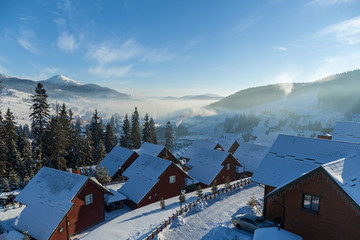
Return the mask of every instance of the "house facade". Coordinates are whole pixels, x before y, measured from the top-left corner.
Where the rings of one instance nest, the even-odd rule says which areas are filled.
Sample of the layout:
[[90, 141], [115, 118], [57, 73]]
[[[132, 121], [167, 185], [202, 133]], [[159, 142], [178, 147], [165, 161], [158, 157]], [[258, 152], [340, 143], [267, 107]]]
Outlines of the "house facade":
[[138, 208], [155, 202], [161, 200], [161, 198], [166, 199], [179, 195], [181, 190], [185, 189], [185, 178], [192, 178], [171, 161], [145, 154], [141, 154], [129, 168], [123, 173], [128, 179], [124, 185], [118, 191], [129, 198], [125, 203], [132, 208]]
[[88, 228], [104, 220], [104, 194], [109, 194], [111, 193], [95, 180], [91, 179], [87, 177], [49, 168], [43, 167], [26, 186], [15, 200], [27, 206], [21, 213], [15, 222], [15, 228], [21, 231], [28, 231], [29, 235], [36, 239], [70, 239], [71, 236]]

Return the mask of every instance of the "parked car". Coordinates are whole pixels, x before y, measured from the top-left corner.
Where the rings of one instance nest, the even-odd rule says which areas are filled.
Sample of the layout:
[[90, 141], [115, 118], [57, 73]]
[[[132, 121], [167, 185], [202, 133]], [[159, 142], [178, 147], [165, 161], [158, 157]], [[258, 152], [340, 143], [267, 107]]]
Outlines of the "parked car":
[[233, 219], [233, 224], [236, 228], [241, 229], [245, 229], [253, 232], [254, 231], [259, 228], [268, 227], [272, 227], [275, 225], [270, 222], [265, 221], [264, 219], [258, 216], [249, 214], [245, 214], [240, 215], [236, 215]]

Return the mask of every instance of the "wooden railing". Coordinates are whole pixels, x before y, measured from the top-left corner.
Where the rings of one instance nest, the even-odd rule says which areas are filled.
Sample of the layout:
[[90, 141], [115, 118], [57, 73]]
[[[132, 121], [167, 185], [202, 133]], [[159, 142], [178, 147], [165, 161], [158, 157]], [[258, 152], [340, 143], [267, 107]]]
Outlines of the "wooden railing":
[[238, 181], [237, 182], [232, 184], [228, 187], [224, 187], [220, 189], [215, 192], [208, 193], [185, 205], [179, 210], [178, 210], [174, 213], [157, 227], [144, 239], [147, 240], [153, 239], [169, 225], [180, 215], [187, 212], [194, 207], [201, 201], [206, 201], [215, 198], [220, 195], [227, 192], [231, 191], [240, 190], [245, 186], [249, 184], [250, 184], [250, 179], [252, 178], [248, 177], [250, 178], [245, 178]]

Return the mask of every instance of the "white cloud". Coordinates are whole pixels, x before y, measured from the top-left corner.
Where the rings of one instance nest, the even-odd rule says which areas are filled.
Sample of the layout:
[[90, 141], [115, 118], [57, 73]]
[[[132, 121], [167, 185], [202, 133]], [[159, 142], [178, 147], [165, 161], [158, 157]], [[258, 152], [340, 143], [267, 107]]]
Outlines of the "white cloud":
[[332, 5], [340, 3], [349, 3], [355, 1], [353, 0], [314, 0], [309, 3], [311, 5], [317, 4], [315, 5]]
[[62, 27], [66, 25], [66, 20], [63, 18], [57, 17], [59, 18], [57, 18], [53, 20], [58, 27]]
[[284, 72], [282, 73], [276, 77], [275, 78], [275, 83], [281, 84], [279, 86], [282, 91], [287, 95], [291, 93], [293, 89], [294, 76], [286, 72]]
[[57, 42], [57, 44], [58, 48], [66, 52], [72, 52], [79, 47], [79, 45], [74, 36], [74, 35], [66, 33], [67, 32], [61, 32], [59, 36]]
[[360, 53], [355, 53], [357, 54], [353, 54], [344, 56], [331, 56], [326, 58], [322, 61], [320, 65], [314, 73], [312, 77], [312, 80], [319, 80], [334, 74], [340, 73], [351, 70], [360, 68]]
[[37, 54], [37, 50], [32, 43], [32, 42], [35, 38], [35, 34], [33, 31], [29, 30], [22, 30], [19, 37], [17, 39], [18, 43], [28, 51], [34, 54]]
[[190, 50], [197, 46], [201, 43], [201, 40], [197, 39], [195, 39], [191, 41], [185, 45], [184, 50]]
[[110, 67], [108, 66], [100, 65], [94, 68], [90, 68], [89, 71], [90, 73], [104, 77], [109, 78], [114, 77], [118, 77], [118, 78], [126, 76], [128, 74], [132, 67], [132, 65], [123, 66], [119, 67], [120, 66], [114, 66]]
[[277, 50], [282, 52], [287, 51], [287, 48], [285, 47], [280, 46], [276, 46], [272, 48], [275, 50]]
[[350, 44], [355, 44], [360, 43], [360, 16], [358, 16], [345, 21], [341, 22], [327, 27], [321, 31], [320, 32], [320, 36], [334, 36], [338, 41], [343, 42]]
[[233, 30], [234, 33], [240, 33], [244, 31], [261, 20], [260, 18], [255, 18], [257, 19], [247, 19], [242, 21], [236, 26], [235, 27]]
[[100, 64], [106, 64], [114, 62], [122, 62], [132, 60], [144, 61], [153, 62], [160, 62], [169, 60], [173, 57], [168, 54], [166, 50], [159, 50], [146, 48], [137, 43], [132, 39], [130, 39], [119, 45], [114, 43], [104, 43], [98, 46], [91, 47], [87, 55], [89, 57], [95, 60]]
[[0, 74], [5, 74], [5, 75], [9, 74], [9, 72], [4, 66], [0, 65]]

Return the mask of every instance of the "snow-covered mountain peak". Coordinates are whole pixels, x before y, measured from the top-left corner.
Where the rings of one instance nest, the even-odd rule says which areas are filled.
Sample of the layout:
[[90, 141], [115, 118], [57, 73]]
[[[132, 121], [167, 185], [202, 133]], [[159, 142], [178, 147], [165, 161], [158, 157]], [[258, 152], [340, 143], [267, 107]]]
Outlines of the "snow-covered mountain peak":
[[58, 74], [44, 81], [47, 82], [60, 85], [81, 85], [80, 83], [76, 82], [76, 81], [69, 78], [60, 74]]

